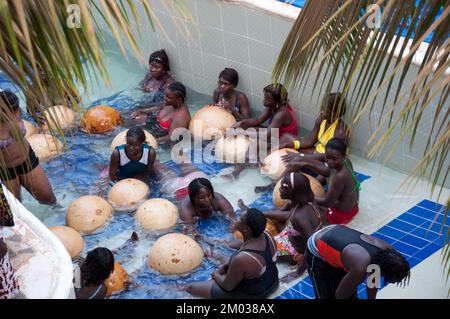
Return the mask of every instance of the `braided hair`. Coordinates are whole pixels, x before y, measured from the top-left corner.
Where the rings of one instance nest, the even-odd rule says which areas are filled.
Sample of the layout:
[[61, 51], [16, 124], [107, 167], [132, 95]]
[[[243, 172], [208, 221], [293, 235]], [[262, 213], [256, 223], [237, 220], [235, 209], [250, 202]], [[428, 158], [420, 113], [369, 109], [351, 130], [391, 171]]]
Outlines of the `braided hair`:
[[127, 131], [126, 138], [128, 141], [128, 138], [134, 138], [138, 140], [139, 142], [144, 143], [145, 143], [146, 140], [144, 131], [142, 128], [138, 127], [132, 127]]
[[184, 103], [186, 96], [186, 89], [184, 85], [180, 82], [173, 82], [175, 83], [171, 83], [168, 87], [168, 91], [169, 90], [175, 93], [177, 96], [181, 98]]
[[401, 253], [392, 248], [387, 248], [389, 249], [379, 251], [374, 257], [374, 263], [380, 266], [381, 274], [387, 282], [392, 283], [396, 283], [404, 286], [409, 283], [410, 275], [410, 265], [408, 261]]
[[281, 84], [277, 83], [273, 83], [263, 88], [263, 92], [266, 93], [270, 93], [276, 102], [280, 104], [287, 104], [288, 102], [288, 93], [284, 86]]
[[205, 189], [209, 191], [209, 192], [212, 196], [214, 199], [214, 191], [213, 187], [211, 183], [208, 179], [204, 178], [196, 178], [190, 182], [188, 186], [189, 197], [192, 204], [196, 203], [195, 202], [195, 198], [201, 190], [201, 189]]

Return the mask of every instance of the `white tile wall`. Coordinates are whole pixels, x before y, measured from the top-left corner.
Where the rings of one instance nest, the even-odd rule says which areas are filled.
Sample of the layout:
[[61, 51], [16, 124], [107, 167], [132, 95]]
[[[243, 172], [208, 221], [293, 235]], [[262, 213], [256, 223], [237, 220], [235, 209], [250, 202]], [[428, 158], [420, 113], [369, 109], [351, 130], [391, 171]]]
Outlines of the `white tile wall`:
[[[201, 93], [211, 95], [216, 86], [219, 72], [225, 67], [233, 67], [239, 72], [240, 80], [238, 89], [246, 93], [254, 114], [259, 114], [263, 111], [262, 98], [262, 88], [271, 82], [271, 72], [277, 56], [294, 22], [277, 16], [268, 14], [220, 0], [189, 0], [185, 1], [194, 18], [194, 22], [182, 22], [192, 36], [188, 39], [183, 33], [176, 29], [171, 17], [165, 11], [162, 0], [150, 0], [172, 42], [164, 38], [161, 32], [152, 32], [149, 23], [144, 24], [143, 39], [139, 39], [145, 59], [152, 51], [165, 47], [171, 61], [172, 71], [176, 78], [184, 81], [186, 85]], [[434, 120], [435, 108], [431, 107], [425, 112], [419, 125], [417, 138], [411, 151], [407, 142], [400, 145], [388, 164], [404, 171], [411, 171], [422, 157], [423, 149], [431, 126]], [[289, 92], [291, 104], [295, 106], [300, 125], [311, 130], [319, 110], [322, 97], [317, 87], [311, 99], [312, 85], [316, 75], [313, 71], [304, 93], [297, 89]], [[384, 99], [377, 98], [371, 119], [366, 113], [360, 122], [353, 130], [351, 142], [352, 153], [365, 156], [369, 150], [368, 139], [375, 128]], [[392, 138], [381, 153], [373, 159], [382, 163], [394, 141], [394, 137], [399, 136], [401, 129], [397, 126]], [[408, 94], [409, 87], [416, 75], [416, 70], [407, 74], [402, 90]], [[391, 106], [393, 102], [393, 95], [389, 95], [386, 105]], [[398, 84], [398, 74], [393, 82]], [[437, 97], [431, 104], [437, 105]], [[348, 117], [349, 124], [354, 120]], [[405, 141], [410, 140], [407, 134]], [[447, 160], [450, 166], [450, 156]], [[348, 108], [355, 108], [353, 104]], [[450, 180], [446, 184], [450, 187]]]

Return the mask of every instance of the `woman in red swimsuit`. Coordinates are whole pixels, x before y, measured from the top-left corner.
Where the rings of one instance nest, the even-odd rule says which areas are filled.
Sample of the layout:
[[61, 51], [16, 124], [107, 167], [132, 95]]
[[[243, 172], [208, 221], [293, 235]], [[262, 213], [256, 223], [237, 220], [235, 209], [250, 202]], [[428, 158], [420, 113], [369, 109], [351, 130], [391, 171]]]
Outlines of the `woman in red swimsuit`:
[[[297, 136], [298, 132], [298, 125], [293, 108], [289, 104], [287, 91], [282, 84], [273, 83], [263, 88], [264, 96], [263, 102], [265, 109], [264, 113], [257, 118], [245, 119], [236, 123], [232, 128], [240, 128], [246, 130], [243, 134], [249, 136], [251, 141], [258, 143], [256, 147], [259, 147], [259, 140], [258, 136], [259, 132], [253, 132], [246, 129], [253, 127], [258, 129], [262, 124], [268, 120], [267, 135], [267, 140], [268, 152], [272, 148], [271, 141], [272, 133], [275, 133], [275, 137], [280, 138], [287, 133]], [[224, 176], [227, 178], [232, 177], [237, 178], [241, 171], [245, 169], [246, 165], [245, 163], [237, 166], [233, 173]], [[252, 150], [256, 148], [252, 147], [248, 148]], [[254, 154], [249, 154], [246, 156], [253, 155]], [[259, 155], [259, 148], [257, 153]]]
[[271, 136], [271, 129], [279, 129], [278, 137], [282, 136], [286, 133], [297, 135], [298, 131], [298, 126], [294, 111], [291, 105], [289, 105], [287, 96], [288, 96], [287, 90], [280, 84], [273, 83], [263, 88], [264, 98], [263, 103], [266, 110], [257, 118], [245, 119], [236, 123], [233, 127], [245, 129], [252, 127], [258, 127], [268, 120], [268, 141]]
[[[148, 109], [144, 112], [147, 114], [158, 111], [157, 120], [162, 131], [167, 132], [167, 134], [157, 138], [158, 143], [162, 143], [169, 142], [173, 131], [178, 128], [184, 128], [188, 129], [190, 120], [190, 113], [187, 104], [185, 103], [186, 93], [186, 87], [180, 82], [174, 82], [167, 87], [164, 98], [164, 106], [156, 106]], [[141, 115], [134, 111], [132, 118]]]

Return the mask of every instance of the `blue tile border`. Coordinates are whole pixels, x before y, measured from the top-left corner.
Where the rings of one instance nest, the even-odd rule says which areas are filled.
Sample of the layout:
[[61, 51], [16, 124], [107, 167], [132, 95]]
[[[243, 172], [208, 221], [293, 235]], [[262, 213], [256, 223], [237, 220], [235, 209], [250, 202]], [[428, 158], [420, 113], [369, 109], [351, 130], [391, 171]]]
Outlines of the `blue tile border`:
[[[450, 217], [445, 220], [445, 226], [442, 228], [443, 215], [446, 209], [443, 205], [427, 200], [423, 200], [387, 224], [375, 231], [372, 235], [385, 241], [391, 245], [404, 255], [408, 259], [411, 269], [440, 249], [447, 243], [446, 239], [446, 235], [449, 231], [450, 221]], [[280, 295], [284, 299], [298, 299], [299, 294], [305, 298], [311, 299], [315, 297], [310, 277], [308, 276]], [[358, 289], [358, 294], [359, 298], [366, 299], [365, 284], [361, 284]], [[296, 298], [289, 298], [292, 296], [296, 296]]]

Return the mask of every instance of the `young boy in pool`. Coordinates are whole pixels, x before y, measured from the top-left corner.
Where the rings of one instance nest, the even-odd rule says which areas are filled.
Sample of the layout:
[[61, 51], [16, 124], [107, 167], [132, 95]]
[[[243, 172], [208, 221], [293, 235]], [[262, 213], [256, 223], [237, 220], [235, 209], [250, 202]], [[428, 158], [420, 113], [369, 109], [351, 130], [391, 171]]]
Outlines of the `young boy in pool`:
[[317, 203], [326, 209], [327, 213], [326, 217], [329, 224], [348, 224], [359, 211], [358, 203], [359, 199], [360, 184], [349, 161], [345, 156], [346, 152], [346, 147], [342, 139], [334, 138], [327, 143], [325, 152], [326, 162], [328, 167], [331, 171], [328, 181], [328, 190], [324, 198], [316, 198]]
[[156, 156], [156, 153], [152, 146], [151, 146], [145, 142], [145, 135], [143, 130], [138, 127], [134, 127], [129, 129], [126, 136], [126, 144], [121, 145], [116, 147], [112, 154], [110, 159], [109, 174], [111, 180], [115, 181], [127, 178], [135, 178], [141, 180], [146, 183], [148, 183], [150, 173], [152, 172]]

